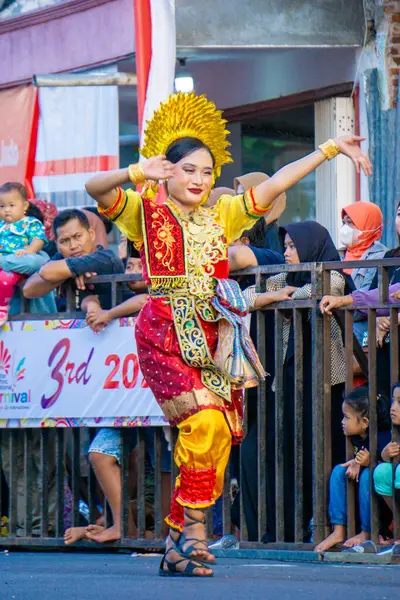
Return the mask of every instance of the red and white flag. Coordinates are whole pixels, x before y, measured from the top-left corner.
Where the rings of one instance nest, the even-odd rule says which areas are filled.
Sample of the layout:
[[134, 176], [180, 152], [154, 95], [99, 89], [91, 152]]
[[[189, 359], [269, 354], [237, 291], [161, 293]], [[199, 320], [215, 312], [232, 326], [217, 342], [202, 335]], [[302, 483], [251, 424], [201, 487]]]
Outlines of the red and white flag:
[[136, 50], [136, 68], [138, 80], [138, 111], [140, 136], [141, 140], [146, 121], [150, 119], [162, 101], [166, 100], [174, 90], [174, 85], [176, 58], [175, 0], [135, 0], [135, 28]]
[[80, 87], [39, 87], [39, 109], [40, 113], [36, 157], [33, 174], [33, 185], [36, 197], [52, 202], [62, 209], [67, 207], [82, 206], [93, 203], [85, 191], [85, 183], [93, 175], [100, 172], [119, 168], [119, 137], [118, 90], [117, 86], [82, 86]]

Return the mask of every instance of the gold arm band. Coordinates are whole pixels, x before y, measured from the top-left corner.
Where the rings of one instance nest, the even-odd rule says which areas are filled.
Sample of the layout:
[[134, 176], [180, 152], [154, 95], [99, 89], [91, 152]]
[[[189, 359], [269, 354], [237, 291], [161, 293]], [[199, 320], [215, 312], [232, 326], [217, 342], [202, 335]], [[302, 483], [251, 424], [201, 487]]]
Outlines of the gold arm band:
[[336, 143], [332, 138], [317, 147], [322, 151], [324, 155], [327, 160], [330, 160], [334, 158], [340, 153], [340, 149]]
[[146, 179], [141, 165], [139, 164], [141, 163], [135, 163], [137, 164], [133, 164], [129, 165], [128, 170], [129, 179], [135, 186], [138, 185], [145, 183]]

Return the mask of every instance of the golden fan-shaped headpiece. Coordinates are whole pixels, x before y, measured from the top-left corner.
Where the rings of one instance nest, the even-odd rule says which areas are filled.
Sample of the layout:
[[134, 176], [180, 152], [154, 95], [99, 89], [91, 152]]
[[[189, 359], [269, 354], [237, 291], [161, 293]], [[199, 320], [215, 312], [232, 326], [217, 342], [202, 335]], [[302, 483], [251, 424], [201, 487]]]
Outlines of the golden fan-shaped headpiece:
[[229, 131], [225, 129], [226, 120], [222, 119], [222, 111], [216, 109], [216, 105], [204, 96], [198, 96], [193, 93], [182, 93], [172, 94], [155, 112], [151, 120], [147, 121], [144, 133], [144, 143], [140, 151], [141, 155], [146, 158], [166, 153], [168, 149], [176, 140], [186, 137], [192, 137], [198, 139], [210, 149], [215, 161], [214, 171], [216, 176], [220, 175], [222, 165], [233, 161], [227, 148], [231, 144], [226, 140]]

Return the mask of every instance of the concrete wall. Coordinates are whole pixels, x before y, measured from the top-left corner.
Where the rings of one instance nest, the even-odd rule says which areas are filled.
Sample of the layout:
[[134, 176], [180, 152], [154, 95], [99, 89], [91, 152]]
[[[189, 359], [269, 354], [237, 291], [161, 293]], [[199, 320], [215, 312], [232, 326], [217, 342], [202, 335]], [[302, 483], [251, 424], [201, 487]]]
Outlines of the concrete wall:
[[277, 46], [342, 45], [363, 44], [363, 25], [364, 21], [362, 0], [245, 0], [176, 0], [177, 38], [178, 46], [188, 47], [217, 46]]

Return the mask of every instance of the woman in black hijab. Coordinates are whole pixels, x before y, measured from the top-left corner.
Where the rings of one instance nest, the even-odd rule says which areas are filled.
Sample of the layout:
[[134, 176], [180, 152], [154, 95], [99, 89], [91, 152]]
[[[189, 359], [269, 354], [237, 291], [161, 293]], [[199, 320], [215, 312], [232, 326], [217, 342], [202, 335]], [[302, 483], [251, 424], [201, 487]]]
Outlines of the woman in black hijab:
[[[302, 263], [307, 262], [319, 262], [340, 261], [340, 257], [331, 237], [327, 229], [315, 221], [305, 221], [298, 223], [293, 223], [279, 228], [279, 236], [282, 248], [286, 252], [285, 238], [288, 235], [295, 247], [298, 255], [298, 262]], [[286, 283], [286, 285], [292, 285], [296, 287], [300, 287], [311, 282], [311, 278], [310, 273], [302, 272], [297, 273], [288, 273]], [[340, 274], [344, 279], [346, 287], [345, 292], [354, 290], [354, 285], [351, 278], [345, 274]], [[286, 260], [287, 264], [293, 264]]]
[[[284, 505], [285, 517], [285, 541], [294, 540], [294, 510], [296, 500], [294, 486], [294, 430], [295, 414], [294, 391], [295, 387], [294, 334], [292, 324], [292, 311], [288, 311], [284, 318], [282, 334], [284, 367], [283, 378], [284, 407], [283, 422], [285, 457]], [[309, 262], [341, 261], [328, 230], [313, 220], [280, 227], [279, 235], [285, 254], [285, 262], [292, 265]], [[312, 441], [313, 437], [312, 424], [312, 346], [310, 310], [302, 310], [303, 334], [303, 443], [303, 506], [305, 539], [312, 512]], [[345, 446], [341, 426], [341, 415], [342, 398], [346, 373], [343, 339], [340, 327], [333, 317], [331, 324], [331, 368], [332, 428], [332, 460], [333, 466], [345, 460]], [[256, 309], [277, 301], [277, 294], [286, 294], [287, 299], [307, 299], [312, 296], [311, 272], [286, 273], [286, 272], [269, 278], [266, 283], [267, 292], [258, 295], [253, 287], [245, 291], [250, 306]], [[354, 287], [351, 278], [337, 271], [331, 271], [331, 294], [336, 295], [343, 295], [352, 291]]]

